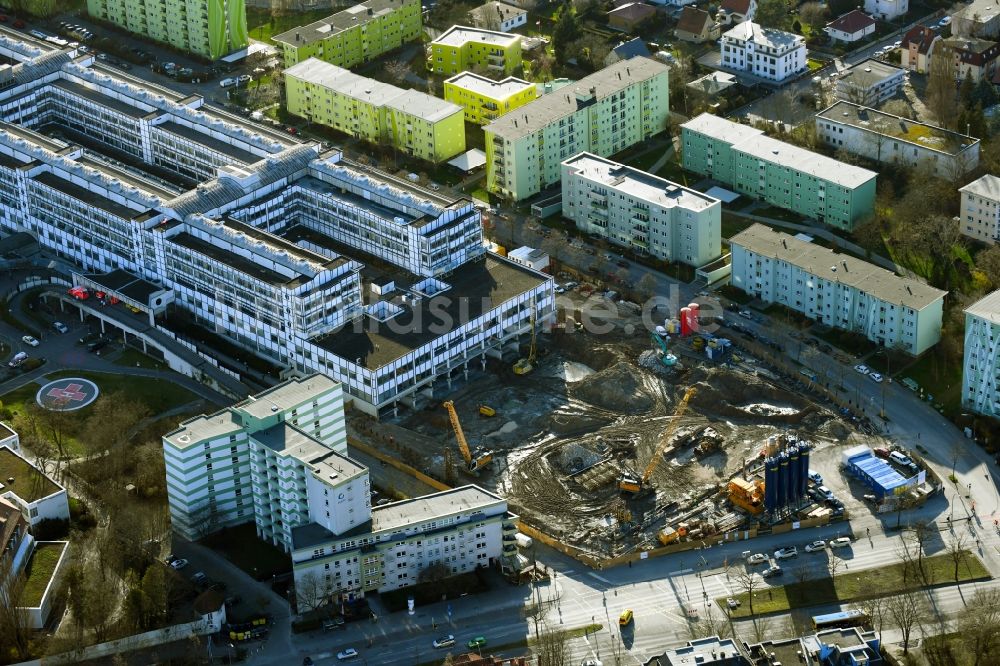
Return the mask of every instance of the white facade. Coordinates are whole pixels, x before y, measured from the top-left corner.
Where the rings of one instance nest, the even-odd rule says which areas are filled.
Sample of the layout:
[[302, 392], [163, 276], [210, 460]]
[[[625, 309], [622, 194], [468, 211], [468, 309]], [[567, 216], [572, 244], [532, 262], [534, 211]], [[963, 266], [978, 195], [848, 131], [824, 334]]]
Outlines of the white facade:
[[221, 528], [254, 520], [260, 537], [286, 549], [291, 549], [293, 528], [312, 521], [340, 534], [365, 521], [370, 504], [368, 470], [346, 457], [346, 424], [343, 418], [344, 399], [342, 385], [321, 375], [315, 375], [302, 379], [294, 379], [212, 415], [191, 418], [163, 437], [169, 502], [173, 528], [191, 540]]
[[665, 261], [676, 261], [699, 267], [721, 256], [721, 201], [696, 191], [644, 172], [589, 153], [582, 153], [562, 162], [562, 215], [574, 221], [580, 230], [605, 238], [617, 245], [649, 254]]
[[[69, 50], [44, 53], [26, 46], [27, 54], [12, 50], [10, 57], [24, 61], [10, 69], [10, 85], [0, 89], [0, 231], [29, 231], [45, 248], [86, 273], [122, 270], [162, 288], [161, 307], [170, 301], [207, 328], [273, 363], [302, 373], [322, 372], [342, 382], [357, 406], [370, 413], [392, 409], [400, 399], [424, 389], [444, 374], [515, 345], [528, 328], [532, 310], [543, 320], [553, 314], [552, 280], [496, 257], [484, 257], [480, 215], [470, 199], [446, 197], [344, 158], [342, 154], [208, 107], [200, 96], [187, 96], [149, 84]], [[493, 309], [454, 309], [475, 313], [471, 318], [453, 317], [447, 345], [438, 343], [440, 336], [385, 332], [389, 320], [416, 320], [430, 312], [433, 299], [446, 293], [449, 301], [495, 302]], [[375, 257], [398, 270], [399, 291], [374, 304], [362, 296], [361, 263], [349, 255], [356, 250]], [[156, 174], [105, 159], [100, 153], [32, 131], [51, 124], [88, 145], [128, 154], [133, 164], [148, 165]]]
[[547, 252], [539, 249], [524, 246], [514, 249], [508, 253], [508, 258], [516, 263], [526, 266], [537, 271], [543, 271], [549, 267], [550, 263], [550, 258]]
[[0, 470], [8, 471], [0, 481], [0, 497], [19, 507], [32, 527], [44, 520], [69, 520], [70, 516], [67, 490], [34, 465], [10, 448], [0, 447]]
[[500, 558], [516, 554], [516, 517], [508, 513], [505, 500], [476, 486], [470, 485], [372, 509], [370, 531], [338, 538], [309, 526], [296, 531], [296, 549], [291, 553], [296, 584], [313, 591], [318, 587], [330, 598], [360, 596], [369, 591], [385, 592], [409, 586], [421, 581], [421, 573], [433, 565], [452, 575], [471, 572], [478, 568], [498, 565]]
[[838, 99], [852, 102], [866, 106], [876, 106], [896, 95], [905, 82], [906, 70], [875, 60], [866, 60], [852, 67], [845, 73], [837, 79], [835, 91]]
[[528, 13], [526, 9], [494, 0], [474, 9], [471, 13], [477, 26], [485, 29], [496, 30], [503, 32], [509, 32], [527, 23]]
[[1000, 327], [1000, 291], [994, 291], [970, 306], [965, 311], [965, 329], [962, 392], [962, 408], [984, 415], [995, 417], [1000, 416]]
[[814, 116], [818, 138], [835, 150], [843, 150], [883, 163], [897, 163], [912, 167], [924, 161], [932, 164], [936, 174], [944, 178], [954, 179], [976, 168], [979, 163], [980, 139], [923, 123], [906, 119], [846, 101], [839, 101]]
[[1000, 178], [987, 174], [959, 189], [961, 196], [959, 219], [961, 233], [981, 242], [992, 245], [1000, 239]]
[[745, 72], [764, 79], [781, 82], [806, 70], [806, 47], [803, 37], [783, 31], [762, 27], [750, 21], [738, 24], [722, 35], [721, 45], [721, 67]]
[[909, 0], [865, 0], [864, 7], [864, 11], [868, 14], [882, 20], [893, 20], [907, 13], [909, 8]]
[[20, 452], [20, 448], [19, 435], [11, 428], [0, 421], [0, 448], [6, 447], [16, 452]]
[[764, 226], [756, 224], [730, 238], [732, 254], [732, 285], [768, 303], [776, 302], [832, 327], [859, 333], [879, 345], [918, 356], [939, 341], [945, 292], [912, 279], [900, 277], [886, 270]]

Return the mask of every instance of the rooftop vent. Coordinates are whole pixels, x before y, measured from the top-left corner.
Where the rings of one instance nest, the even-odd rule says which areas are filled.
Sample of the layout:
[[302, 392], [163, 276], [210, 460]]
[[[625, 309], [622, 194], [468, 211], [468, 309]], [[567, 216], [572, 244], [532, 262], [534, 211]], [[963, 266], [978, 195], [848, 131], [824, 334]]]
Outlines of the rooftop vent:
[[830, 269], [832, 272], [836, 272], [837, 270], [837, 266], [833, 265], [835, 266], [831, 266]]
[[866, 67], [864, 71], [868, 73], [872, 72], [872, 71], [871, 67]]

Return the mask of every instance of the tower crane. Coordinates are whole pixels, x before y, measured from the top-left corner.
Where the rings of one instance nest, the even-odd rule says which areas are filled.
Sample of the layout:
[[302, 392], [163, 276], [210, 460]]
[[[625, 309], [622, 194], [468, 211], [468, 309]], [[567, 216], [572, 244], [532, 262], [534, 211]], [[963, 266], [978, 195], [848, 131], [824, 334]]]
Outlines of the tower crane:
[[478, 474], [481, 469], [491, 463], [493, 459], [493, 452], [478, 448], [474, 451], [470, 451], [467, 441], [452, 400], [442, 402], [448, 413], [462, 455], [466, 463], [468, 472], [474, 474]]
[[531, 335], [529, 353], [527, 357], [522, 358], [515, 362], [513, 369], [514, 373], [518, 375], [524, 375], [530, 373], [534, 368], [537, 353], [536, 346], [536, 307], [533, 302], [530, 319]]
[[619, 491], [636, 495], [641, 493], [660, 462], [664, 453], [679, 425], [680, 419], [685, 412], [690, 401], [697, 392], [696, 387], [689, 387], [675, 409], [672, 421], [662, 433], [658, 444], [641, 478], [629, 473], [624, 473], [619, 480]]

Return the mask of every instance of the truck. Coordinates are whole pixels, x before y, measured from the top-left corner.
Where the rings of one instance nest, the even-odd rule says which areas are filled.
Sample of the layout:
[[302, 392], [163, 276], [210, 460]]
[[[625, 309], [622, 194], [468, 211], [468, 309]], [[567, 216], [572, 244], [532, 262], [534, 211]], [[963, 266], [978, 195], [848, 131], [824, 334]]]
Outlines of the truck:
[[533, 539], [530, 537], [519, 532], [515, 534], [515, 540], [518, 546], [523, 549], [530, 549], [533, 545]]

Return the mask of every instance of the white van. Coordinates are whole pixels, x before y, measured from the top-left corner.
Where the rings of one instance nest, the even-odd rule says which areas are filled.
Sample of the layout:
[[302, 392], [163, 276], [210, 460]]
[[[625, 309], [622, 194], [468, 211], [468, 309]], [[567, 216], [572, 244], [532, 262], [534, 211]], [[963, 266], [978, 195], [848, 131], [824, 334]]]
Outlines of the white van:
[[890, 460], [902, 466], [911, 467], [913, 464], [912, 460], [903, 454], [897, 451], [892, 451], [889, 456]]

